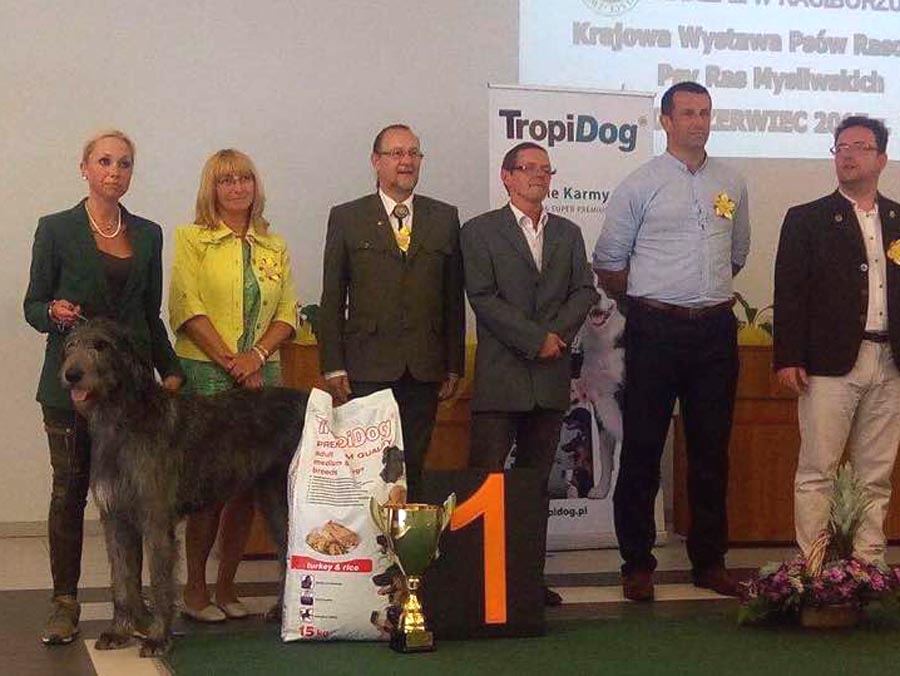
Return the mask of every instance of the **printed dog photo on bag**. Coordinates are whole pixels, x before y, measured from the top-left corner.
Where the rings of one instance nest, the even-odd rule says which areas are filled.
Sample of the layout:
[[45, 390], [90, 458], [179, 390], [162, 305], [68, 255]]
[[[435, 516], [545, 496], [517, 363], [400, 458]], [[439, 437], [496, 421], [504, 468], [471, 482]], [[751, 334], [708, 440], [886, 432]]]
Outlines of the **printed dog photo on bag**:
[[376, 496], [380, 504], [406, 504], [407, 492], [404, 451], [396, 446], [391, 445], [384, 448], [382, 452], [382, 468], [379, 475], [383, 483]]
[[373, 576], [372, 581], [378, 588], [378, 594], [387, 596], [390, 604], [401, 604], [406, 598], [408, 592], [406, 586], [405, 579], [402, 572], [397, 564], [393, 564], [384, 571]]
[[373, 584], [378, 587], [378, 594], [387, 597], [388, 605], [380, 611], [372, 611], [371, 616], [371, 623], [388, 636], [399, 619], [402, 606], [408, 595], [408, 591], [405, 580], [399, 565], [393, 563], [389, 568], [371, 577]]
[[383, 611], [372, 611], [370, 618], [370, 623], [379, 630], [381, 638], [390, 638], [393, 629], [398, 626], [402, 610], [400, 605], [386, 607]]
[[394, 483], [400, 479], [405, 473], [404, 451], [395, 446], [387, 446], [382, 453], [382, 461], [383, 467], [380, 473], [381, 479], [386, 483]]

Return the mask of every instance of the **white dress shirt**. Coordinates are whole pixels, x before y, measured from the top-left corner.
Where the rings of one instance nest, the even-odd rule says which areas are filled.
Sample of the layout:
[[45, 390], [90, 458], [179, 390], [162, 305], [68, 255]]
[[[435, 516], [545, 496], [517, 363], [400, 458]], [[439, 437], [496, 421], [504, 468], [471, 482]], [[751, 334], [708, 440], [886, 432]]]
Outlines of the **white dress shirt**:
[[536, 227], [531, 218], [519, 209], [510, 201], [509, 206], [513, 212], [517, 222], [525, 237], [537, 268], [540, 272], [542, 268], [542, 256], [544, 233], [544, 228], [548, 219], [548, 213], [543, 208]]
[[886, 332], [888, 328], [887, 320], [886, 271], [885, 254], [883, 244], [881, 223], [876, 199], [872, 210], [868, 211], [863, 210], [856, 201], [841, 191], [842, 195], [852, 203], [859, 224], [865, 248], [867, 260], [868, 292], [868, 304], [865, 330], [872, 332]]

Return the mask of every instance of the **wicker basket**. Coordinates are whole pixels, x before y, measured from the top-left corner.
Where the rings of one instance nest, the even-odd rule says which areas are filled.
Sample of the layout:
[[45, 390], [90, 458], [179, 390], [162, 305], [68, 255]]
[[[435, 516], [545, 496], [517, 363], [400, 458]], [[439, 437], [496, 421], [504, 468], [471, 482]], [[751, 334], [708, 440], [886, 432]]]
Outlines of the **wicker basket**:
[[805, 607], [801, 609], [800, 622], [803, 627], [822, 629], [848, 628], [856, 626], [861, 619], [862, 611], [856, 606], [849, 604], [842, 604], [817, 607]]

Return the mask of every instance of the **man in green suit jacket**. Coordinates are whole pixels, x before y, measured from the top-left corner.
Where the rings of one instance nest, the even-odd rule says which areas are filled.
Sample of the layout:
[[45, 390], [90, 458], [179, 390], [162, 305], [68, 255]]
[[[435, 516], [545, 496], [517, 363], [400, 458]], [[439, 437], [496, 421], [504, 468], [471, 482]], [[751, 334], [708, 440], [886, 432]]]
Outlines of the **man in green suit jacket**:
[[465, 310], [457, 208], [414, 193], [423, 157], [417, 136], [406, 125], [390, 125], [375, 137], [371, 158], [377, 177], [378, 192], [332, 208], [329, 218], [325, 248], [319, 336], [322, 373], [335, 404], [390, 387], [400, 410], [410, 500], [415, 498], [436, 415], [438, 400], [452, 396], [464, 371]]

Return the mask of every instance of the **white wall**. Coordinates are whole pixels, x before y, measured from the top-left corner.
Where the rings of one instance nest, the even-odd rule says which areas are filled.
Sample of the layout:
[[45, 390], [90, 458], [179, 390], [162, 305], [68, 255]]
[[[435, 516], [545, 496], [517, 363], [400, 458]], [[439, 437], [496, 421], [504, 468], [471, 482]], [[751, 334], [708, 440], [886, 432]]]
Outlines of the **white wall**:
[[[422, 0], [418, 2], [331, 0], [182, 2], [157, 0], [134, 11], [120, 0], [7, 2], [0, 5], [0, 157], [4, 161], [0, 191], [4, 226], [0, 260], [0, 349], [5, 396], [0, 399], [0, 523], [45, 520], [49, 493], [49, 461], [34, 394], [42, 353], [42, 340], [22, 319], [21, 301], [26, 287], [33, 231], [38, 216], [73, 205], [84, 193], [77, 166], [83, 139], [98, 128], [117, 126], [131, 134], [139, 147], [133, 187], [124, 201], [130, 209], [172, 228], [191, 219], [200, 169], [206, 157], [220, 147], [233, 146], [247, 151], [256, 161], [269, 195], [268, 217], [291, 245], [298, 288], [305, 303], [317, 300], [320, 290], [320, 260], [328, 207], [371, 190], [373, 182], [368, 157], [373, 135], [386, 123], [404, 119], [419, 132], [426, 155], [421, 191], [459, 205], [464, 220], [488, 208], [488, 184], [497, 171], [487, 166], [486, 83], [517, 82], [517, 0]], [[787, 207], [833, 190], [833, 170], [828, 162], [801, 160], [730, 160], [749, 180], [753, 241], [749, 262], [737, 285], [758, 306], [770, 303], [772, 269], [780, 224]], [[884, 191], [897, 197], [898, 167], [892, 162], [881, 181]]]
[[516, 0], [321, 1], [226, 0], [187, 2], [164, 0], [139, 4], [105, 0], [58, 2], [33, 1], [0, 3], [0, 157], [4, 162], [0, 193], [5, 228], [0, 260], [0, 350], [5, 394], [0, 401], [0, 523], [45, 520], [49, 494], [49, 461], [34, 395], [44, 341], [22, 319], [21, 303], [27, 282], [33, 232], [38, 216], [75, 205], [85, 190], [77, 167], [83, 139], [99, 127], [118, 126], [133, 136], [138, 148], [134, 181], [123, 202], [133, 211], [162, 223], [167, 232], [192, 218], [200, 168], [208, 155], [226, 145], [243, 149], [255, 159], [269, 195], [267, 214], [275, 229], [287, 237], [295, 262], [296, 281], [304, 302], [316, 301], [320, 291], [321, 257], [328, 207], [373, 190], [373, 179], [368, 159], [374, 134], [387, 123], [404, 120], [418, 130], [426, 156], [420, 191], [458, 205], [464, 219], [488, 208], [486, 83], [517, 81], [517, 4]]

